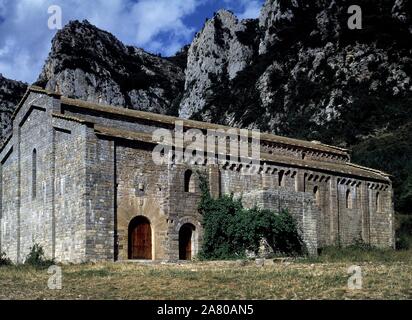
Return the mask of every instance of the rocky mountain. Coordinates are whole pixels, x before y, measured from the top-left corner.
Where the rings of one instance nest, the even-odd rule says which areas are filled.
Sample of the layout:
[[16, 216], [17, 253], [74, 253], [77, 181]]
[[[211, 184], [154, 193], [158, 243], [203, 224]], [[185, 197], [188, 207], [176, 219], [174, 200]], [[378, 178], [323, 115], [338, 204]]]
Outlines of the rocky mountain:
[[189, 48], [188, 53], [184, 97], [181, 103], [179, 113], [181, 117], [189, 118], [198, 113], [202, 113], [203, 120], [210, 121], [215, 117], [209, 113], [212, 106], [208, 98], [216, 92], [214, 91], [228, 89], [228, 84], [237, 77], [238, 72], [243, 70], [252, 63], [257, 54], [258, 34], [258, 24], [256, 20], [250, 20], [240, 21], [230, 12], [221, 10], [215, 14], [213, 19], [207, 21], [202, 31], [198, 33]]
[[[73, 21], [58, 32], [52, 42], [52, 49], [36, 84], [72, 97], [131, 108], [242, 127], [259, 129], [286, 136], [320, 141], [341, 146], [352, 148], [354, 161], [393, 173], [397, 210], [408, 212], [412, 206], [412, 136], [409, 130], [412, 126], [412, 114], [409, 110], [412, 100], [412, 0], [360, 0], [356, 3], [362, 10], [362, 29], [351, 30], [348, 25], [348, 9], [353, 3], [347, 0], [266, 0], [258, 19], [240, 20], [231, 12], [223, 10], [217, 12], [196, 35], [192, 43], [184, 48], [173, 57], [163, 58], [123, 44], [112, 35], [93, 26], [86, 21]], [[13, 97], [22, 96], [18, 89]], [[7, 126], [7, 120], [2, 119], [3, 126]]]
[[4, 137], [10, 134], [10, 129], [11, 117], [14, 111], [16, 106], [24, 94], [27, 88], [27, 84], [21, 82], [8, 79], [4, 78], [0, 72], [0, 144]]
[[412, 37], [409, 20], [410, 4], [405, 1], [359, 1], [363, 14], [363, 30], [350, 30], [347, 25], [350, 16], [347, 11], [352, 2], [341, 0], [297, 0], [291, 1], [267, 0], [262, 10], [258, 21], [239, 21], [229, 12], [218, 12], [197, 35], [188, 52], [188, 66], [186, 72], [185, 94], [180, 109], [181, 116], [245, 127], [252, 127], [285, 135], [314, 139], [346, 146], [355, 143], [365, 136], [390, 127], [396, 127], [405, 120], [412, 89], [410, 81], [412, 62]]
[[[240, 21], [229, 12], [219, 11], [196, 36], [188, 51], [188, 65], [186, 71], [185, 93], [180, 108], [180, 116], [242, 127], [255, 128], [287, 136], [313, 140], [353, 148], [354, 161], [391, 172], [394, 176], [397, 209], [407, 211], [412, 205], [412, 146], [412, 136], [407, 133], [412, 120], [412, 115], [409, 110], [412, 100], [412, 27], [411, 23], [412, 5], [411, 1], [393, 0], [363, 0], [356, 2], [362, 8], [362, 29], [351, 30], [348, 26], [348, 8], [354, 3], [344, 0], [266, 0], [258, 20]], [[396, 143], [397, 139], [407, 139], [405, 143]]]
[[[86, 21], [73, 21], [57, 33], [52, 42], [52, 49], [36, 84], [51, 90], [56, 90], [66, 96], [96, 102], [140, 110], [166, 114], [176, 114], [180, 96], [183, 90], [184, 74], [181, 64], [148, 53], [138, 48], [125, 45], [111, 34], [97, 28]], [[179, 53], [180, 58], [184, 58], [184, 53]]]

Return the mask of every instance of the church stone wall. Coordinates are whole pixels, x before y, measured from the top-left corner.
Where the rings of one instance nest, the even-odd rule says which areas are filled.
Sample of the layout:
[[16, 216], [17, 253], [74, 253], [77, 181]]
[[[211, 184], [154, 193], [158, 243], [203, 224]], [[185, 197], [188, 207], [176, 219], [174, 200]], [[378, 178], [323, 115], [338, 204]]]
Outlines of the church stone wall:
[[2, 162], [1, 163], [1, 178], [0, 182], [1, 188], [1, 201], [0, 224], [0, 242], [1, 250], [7, 253], [8, 257], [14, 261], [17, 261], [18, 247], [18, 232], [17, 228], [18, 224], [17, 208], [17, 204], [16, 200], [18, 196], [18, 190], [17, 186], [18, 182], [18, 168], [17, 153], [10, 142], [2, 152], [1, 155]]
[[[230, 162], [215, 164], [211, 163], [196, 165], [180, 163], [155, 164], [152, 159], [153, 144], [136, 140], [135, 136], [125, 137], [95, 130], [95, 123], [109, 128], [149, 133], [169, 125], [142, 118], [137, 120], [118, 115], [62, 105], [59, 97], [48, 93], [30, 92], [14, 118], [12, 137], [0, 150], [0, 251], [4, 251], [13, 261], [23, 262], [31, 246], [38, 242], [45, 250], [46, 256], [64, 262], [128, 260], [129, 223], [137, 216], [144, 216], [150, 221], [152, 236], [152, 258], [158, 260], [179, 260], [179, 231], [184, 224], [191, 224], [195, 229], [192, 240], [192, 255], [198, 254], [203, 239], [202, 218], [198, 211], [198, 204], [201, 196], [197, 170], [208, 176], [212, 197], [232, 193], [241, 197], [246, 207], [258, 206], [278, 212], [286, 208], [295, 217], [302, 231], [303, 238], [310, 252], [329, 245], [348, 245], [360, 240], [381, 247], [394, 247], [394, 220], [392, 187], [388, 179], [370, 179], [350, 174], [345, 174], [299, 165], [266, 161], [255, 174], [246, 173], [241, 165]], [[345, 165], [345, 155], [340, 156], [268, 143], [264, 151], [301, 160], [305, 158]], [[33, 150], [36, 154], [36, 180], [33, 184]], [[185, 178], [192, 172], [189, 190]]]
[[120, 142], [116, 144], [116, 180], [118, 185], [116, 198], [117, 204], [117, 241], [118, 259], [123, 260], [128, 260], [128, 232], [129, 224], [133, 218], [140, 216], [146, 217], [150, 222], [152, 231], [152, 257], [155, 259], [162, 259], [166, 254], [168, 239], [167, 240], [168, 217], [168, 201], [167, 197], [168, 191], [168, 172], [166, 166], [159, 167], [154, 165], [151, 156], [148, 146], [139, 146], [139, 143], [127, 142]]
[[[18, 146], [20, 152], [19, 171], [20, 181], [19, 185], [20, 201], [19, 215], [20, 217], [20, 253], [19, 260], [24, 260], [34, 243], [41, 243], [47, 257], [52, 258], [54, 249], [53, 212], [50, 203], [50, 194], [47, 187], [52, 188], [53, 184], [52, 168], [53, 164], [52, 143], [52, 135], [50, 127], [42, 125], [47, 121], [46, 110], [40, 110], [34, 107], [29, 113], [27, 118], [22, 125], [18, 128], [20, 139]], [[32, 164], [34, 160], [37, 164]]]
[[150, 221], [152, 230], [152, 256], [156, 259], [178, 260], [179, 231], [181, 226], [186, 223], [191, 223], [196, 227], [195, 234], [197, 243], [201, 243], [202, 233], [201, 218], [198, 212], [197, 207], [200, 196], [197, 180], [195, 184], [197, 187], [194, 192], [185, 192], [184, 185], [184, 178], [186, 170], [193, 170], [193, 179], [197, 179], [196, 174], [196, 168], [192, 168], [182, 165], [155, 165], [152, 159], [152, 145], [145, 146], [138, 143], [126, 142], [116, 144], [116, 180], [118, 185], [117, 192], [117, 235], [118, 259], [123, 260], [128, 259], [128, 226], [132, 219], [138, 216], [144, 216]]
[[35, 244], [40, 244], [44, 250], [46, 258], [54, 258], [58, 261], [69, 262], [79, 262], [86, 261], [85, 242], [85, 203], [83, 195], [86, 178], [85, 151], [85, 133], [84, 126], [74, 122], [54, 119], [50, 116], [54, 108], [54, 98], [32, 93], [21, 108], [21, 112], [15, 117], [13, 125], [14, 129], [13, 137], [9, 143], [13, 150], [10, 156], [5, 158], [2, 151], [1, 158], [5, 161], [2, 165], [2, 179], [6, 184], [2, 183], [2, 214], [1, 225], [4, 230], [1, 234], [1, 249], [15, 262], [24, 262], [31, 247]]
[[114, 260], [115, 211], [116, 209], [115, 192], [115, 174], [114, 170], [115, 164], [115, 151], [114, 142], [104, 139], [98, 139], [95, 135], [93, 129], [88, 127], [86, 131], [86, 146], [85, 159], [86, 165], [85, 197], [86, 217], [86, 257], [90, 260], [96, 261], [101, 260]]
[[279, 190], [254, 191], [236, 196], [241, 197], [243, 205], [248, 208], [258, 207], [260, 208], [269, 209], [276, 213], [278, 213], [285, 209], [293, 216], [296, 221], [303, 240], [307, 249], [310, 254], [317, 254], [318, 244], [318, 231], [317, 226], [319, 214], [319, 209], [316, 205], [315, 200], [312, 194], [301, 192], [290, 192], [286, 190], [277, 189]]
[[86, 218], [85, 211], [87, 207], [86, 190], [86, 163], [85, 159], [86, 141], [86, 127], [75, 122], [57, 119], [54, 119], [53, 123], [54, 145], [54, 165], [52, 169], [54, 172], [54, 189], [51, 185], [47, 188], [47, 192], [52, 194], [50, 198], [55, 211], [55, 256], [56, 260], [64, 262], [82, 262], [86, 260], [86, 252], [85, 248], [86, 238]]

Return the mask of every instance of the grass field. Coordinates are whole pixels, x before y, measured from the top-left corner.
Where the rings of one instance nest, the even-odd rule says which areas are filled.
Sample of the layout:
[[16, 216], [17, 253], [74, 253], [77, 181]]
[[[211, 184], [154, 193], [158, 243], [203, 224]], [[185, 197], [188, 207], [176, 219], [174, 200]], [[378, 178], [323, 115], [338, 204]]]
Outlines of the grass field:
[[[362, 252], [350, 251], [337, 253], [332, 250], [317, 258], [280, 261], [259, 267], [252, 261], [242, 265], [236, 262], [197, 262], [188, 264], [152, 265], [144, 265], [133, 263], [110, 263], [62, 266], [62, 290], [50, 290], [47, 286], [49, 275], [46, 269], [39, 269], [28, 266], [14, 266], [0, 267], [0, 299], [173, 299], [346, 299], [412, 299], [412, 251], [399, 252], [385, 251]], [[349, 276], [348, 269], [352, 265], [362, 266], [363, 286], [362, 290], [350, 290], [347, 285]]]

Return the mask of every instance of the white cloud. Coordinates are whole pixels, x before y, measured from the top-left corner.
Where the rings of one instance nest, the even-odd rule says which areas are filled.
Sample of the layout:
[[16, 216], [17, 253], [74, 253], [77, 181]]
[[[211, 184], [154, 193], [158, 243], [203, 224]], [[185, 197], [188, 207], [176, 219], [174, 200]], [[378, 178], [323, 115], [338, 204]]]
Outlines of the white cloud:
[[200, 1], [192, 0], [161, 0], [155, 1], [147, 0], [143, 0], [135, 4], [132, 10], [132, 16], [137, 19], [136, 25], [137, 35], [137, 42], [144, 44], [148, 42], [156, 35], [162, 32], [171, 31], [177, 37], [189, 38], [193, 31], [185, 26], [182, 21], [182, 17], [193, 13]]
[[30, 1], [26, 0], [16, 1], [10, 1], [6, 0], [1, 6], [0, 41], [0, 71], [4, 76], [16, 79], [29, 81], [33, 80], [33, 68], [40, 70], [48, 51], [49, 44], [52, 33], [47, 27], [47, 11], [41, 16], [41, 5], [45, 2], [40, 0]]
[[261, 1], [253, 0], [241, 0], [240, 2], [242, 3], [243, 7], [243, 11], [238, 14], [239, 18], [241, 19], [245, 19], [256, 18], [259, 16], [261, 8], [262, 8], [262, 3]]
[[243, 19], [251, 19], [258, 18], [259, 15], [262, 7], [264, 3], [264, 0], [223, 0], [230, 10], [234, 11], [234, 12], [238, 18]]
[[218, 2], [232, 10], [241, 18], [256, 18], [264, 0], [0, 0], [0, 73], [7, 77], [28, 82], [34, 82], [40, 72], [49, 51], [51, 41], [56, 31], [48, 29], [48, 8], [52, 5], [58, 5], [62, 8], [63, 24], [75, 19], [80, 20], [86, 19], [101, 29], [111, 32], [124, 43], [137, 46], [153, 52], [159, 52], [165, 55], [172, 55], [184, 45], [190, 42], [192, 37], [197, 30], [188, 26], [186, 18], [190, 16], [198, 10], [199, 6]]
[[49, 17], [47, 11], [49, 6], [58, 5], [62, 7], [63, 24], [75, 19], [80, 20], [86, 19], [98, 27], [112, 33], [125, 43], [142, 47], [148, 50], [168, 55], [173, 54], [191, 39], [195, 30], [185, 25], [184, 18], [195, 12], [197, 6], [207, 0], [141, 0], [137, 1], [127, 0], [32, 0], [0, 0], [0, 73], [9, 78], [33, 82], [38, 76], [50, 49], [50, 42], [56, 30], [48, 30], [47, 23]]

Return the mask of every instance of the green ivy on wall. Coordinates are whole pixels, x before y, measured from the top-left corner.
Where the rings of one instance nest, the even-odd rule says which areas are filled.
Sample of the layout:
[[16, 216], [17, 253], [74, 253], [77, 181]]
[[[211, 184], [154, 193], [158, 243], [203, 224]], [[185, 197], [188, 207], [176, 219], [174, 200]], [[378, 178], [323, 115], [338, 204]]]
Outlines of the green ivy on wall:
[[202, 194], [202, 198], [199, 206], [199, 210], [203, 217], [203, 222], [204, 234], [203, 245], [199, 257], [206, 260], [219, 260], [244, 258], [247, 250], [257, 254], [260, 246], [261, 240], [265, 239], [273, 252], [273, 255], [300, 255], [305, 253], [303, 242], [299, 232], [295, 219], [285, 210], [278, 214], [272, 211], [258, 208], [247, 209], [242, 206], [241, 199], [234, 199], [233, 195], [223, 195], [217, 199], [213, 199], [210, 194], [207, 178], [198, 172]]

